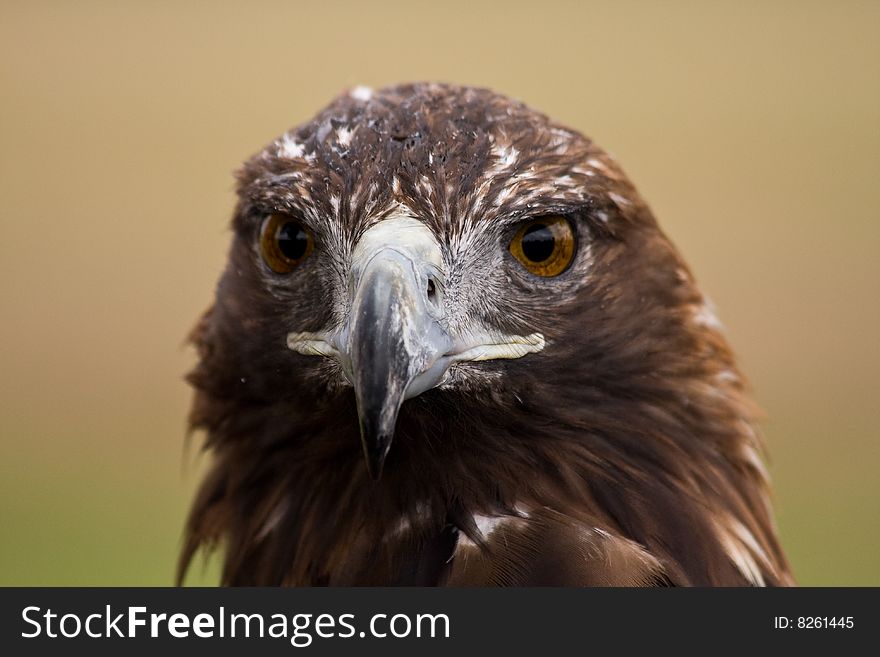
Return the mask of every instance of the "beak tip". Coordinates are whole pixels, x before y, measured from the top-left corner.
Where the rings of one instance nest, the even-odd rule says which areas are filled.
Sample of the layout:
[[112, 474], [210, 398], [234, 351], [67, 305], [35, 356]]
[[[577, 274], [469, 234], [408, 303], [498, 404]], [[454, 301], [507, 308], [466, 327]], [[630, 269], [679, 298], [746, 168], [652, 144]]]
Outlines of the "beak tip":
[[383, 467], [382, 463], [377, 464], [373, 464], [369, 461], [367, 461], [367, 469], [370, 479], [375, 482], [379, 481], [381, 477]]
[[394, 435], [390, 433], [379, 433], [367, 432], [362, 423], [361, 428], [362, 442], [368, 474], [375, 481], [379, 480], [381, 476], [386, 458]]

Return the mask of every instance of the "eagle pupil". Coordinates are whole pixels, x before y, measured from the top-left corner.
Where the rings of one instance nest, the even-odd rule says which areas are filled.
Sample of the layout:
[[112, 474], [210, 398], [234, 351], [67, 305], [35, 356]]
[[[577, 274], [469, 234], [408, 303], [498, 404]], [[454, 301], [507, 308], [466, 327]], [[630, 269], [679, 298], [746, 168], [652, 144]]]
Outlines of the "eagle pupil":
[[535, 224], [527, 229], [523, 235], [521, 244], [522, 248], [522, 252], [530, 261], [538, 263], [545, 261], [550, 258], [554, 251], [555, 247], [555, 239], [551, 230], [545, 224]]
[[277, 237], [278, 248], [285, 257], [291, 260], [298, 260], [304, 256], [308, 247], [308, 236], [306, 232], [299, 223], [293, 222], [287, 222], [278, 230]]

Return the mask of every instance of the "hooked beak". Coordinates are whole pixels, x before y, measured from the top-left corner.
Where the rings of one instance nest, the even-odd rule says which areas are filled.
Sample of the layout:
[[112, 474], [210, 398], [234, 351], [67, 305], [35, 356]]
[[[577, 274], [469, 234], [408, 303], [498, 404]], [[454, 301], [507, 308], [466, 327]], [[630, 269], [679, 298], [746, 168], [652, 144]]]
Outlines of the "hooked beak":
[[337, 330], [327, 334], [290, 333], [287, 340], [289, 348], [303, 354], [331, 357], [339, 361], [355, 392], [363, 448], [369, 473], [375, 479], [379, 478], [392, 441], [399, 411], [403, 402], [440, 384], [453, 362], [513, 358], [544, 349], [543, 335], [511, 336], [488, 332], [456, 339], [444, 329], [443, 278], [441, 252], [434, 236], [422, 222], [407, 216], [383, 220], [363, 235], [352, 257], [352, 278], [354, 290], [347, 321]]
[[404, 250], [385, 246], [372, 255], [361, 272], [351, 308], [348, 330], [344, 336], [343, 359], [356, 395], [362, 441], [368, 469], [373, 478], [378, 478], [391, 443], [400, 406], [404, 401], [437, 384], [445, 372], [446, 366], [437, 367], [443, 356], [451, 351], [453, 343], [438, 321], [436, 304], [438, 282], [428, 266]]

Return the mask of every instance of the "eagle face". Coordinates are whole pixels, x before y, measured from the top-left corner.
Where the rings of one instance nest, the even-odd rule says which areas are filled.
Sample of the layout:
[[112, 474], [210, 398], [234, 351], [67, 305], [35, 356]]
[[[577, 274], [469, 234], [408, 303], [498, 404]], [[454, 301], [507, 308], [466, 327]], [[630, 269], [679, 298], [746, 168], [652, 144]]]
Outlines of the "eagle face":
[[226, 543], [225, 582], [233, 584], [758, 584], [790, 582], [766, 502], [766, 481], [745, 387], [714, 316], [687, 269], [618, 165], [588, 139], [519, 103], [486, 90], [420, 83], [374, 92], [360, 88], [337, 99], [311, 121], [287, 133], [249, 160], [239, 174], [233, 243], [214, 303], [192, 334], [201, 358], [190, 379], [196, 389], [191, 425], [206, 430], [216, 464], [192, 510], [181, 569], [199, 546]]

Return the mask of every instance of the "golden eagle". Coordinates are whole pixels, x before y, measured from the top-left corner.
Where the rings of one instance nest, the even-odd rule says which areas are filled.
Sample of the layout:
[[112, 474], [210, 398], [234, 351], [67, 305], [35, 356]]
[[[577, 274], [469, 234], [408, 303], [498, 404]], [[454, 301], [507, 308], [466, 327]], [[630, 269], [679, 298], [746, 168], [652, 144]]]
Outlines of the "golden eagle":
[[205, 431], [213, 462], [188, 519], [179, 578], [199, 548], [224, 547], [223, 583], [232, 585], [787, 585], [793, 581], [775, 532], [752, 403], [717, 320], [687, 267], [617, 163], [586, 137], [507, 97], [482, 89], [436, 84], [412, 84], [375, 91], [361, 87], [341, 96], [310, 121], [283, 135], [249, 160], [239, 173], [231, 250], [212, 305], [192, 334], [200, 359], [189, 379], [195, 389], [191, 427]]

